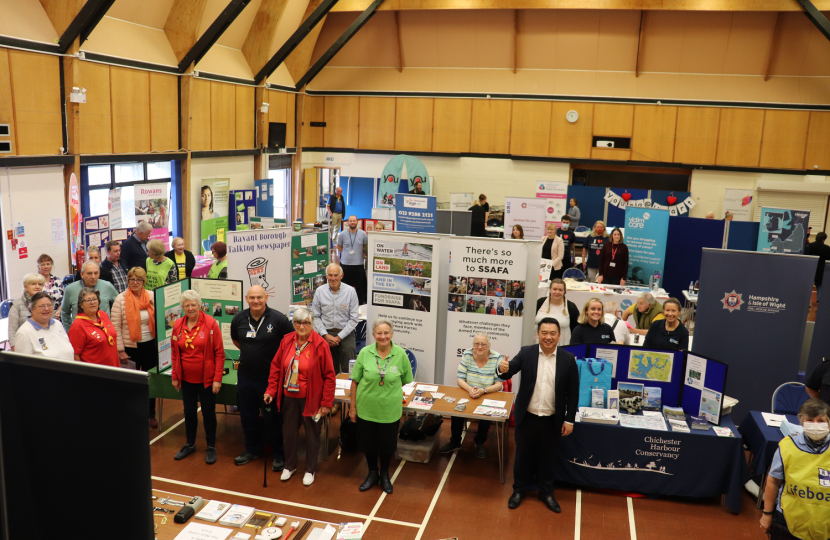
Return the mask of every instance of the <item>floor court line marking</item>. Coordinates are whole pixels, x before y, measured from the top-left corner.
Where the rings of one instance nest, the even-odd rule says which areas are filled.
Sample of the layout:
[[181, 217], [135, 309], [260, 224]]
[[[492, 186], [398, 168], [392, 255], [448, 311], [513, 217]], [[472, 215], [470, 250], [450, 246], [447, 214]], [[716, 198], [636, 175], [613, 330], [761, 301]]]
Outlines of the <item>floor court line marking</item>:
[[[182, 419], [152, 440], [148, 443], [151, 445], [159, 440], [172, 431], [186, 420], [183, 417]], [[201, 411], [201, 407], [197, 408], [197, 413]]]
[[627, 501], [629, 519], [630, 539], [633, 540], [637, 540], [636, 528], [635, 523], [633, 504], [633, 499], [628, 496]]
[[[300, 503], [250, 494], [218, 488], [154, 476], [150, 479], [189, 487], [237, 496], [294, 507], [334, 514], [366, 519], [370, 516], [352, 512], [332, 509]], [[422, 527], [418, 524], [394, 520], [383, 518], [374, 518], [375, 520], [398, 525], [416, 528]]]
[[582, 493], [580, 489], [577, 489], [576, 494], [575, 524], [574, 540], [580, 540], [581, 534], [581, 515]]
[[[385, 492], [383, 492], [369, 515], [368, 519], [364, 522], [363, 531], [367, 530], [370, 523], [374, 520], [380, 518], [375, 518], [375, 514], [379, 509], [385, 499], [387, 495]], [[390, 480], [393, 484], [406, 462], [405, 460], [401, 460], [396, 470]]]

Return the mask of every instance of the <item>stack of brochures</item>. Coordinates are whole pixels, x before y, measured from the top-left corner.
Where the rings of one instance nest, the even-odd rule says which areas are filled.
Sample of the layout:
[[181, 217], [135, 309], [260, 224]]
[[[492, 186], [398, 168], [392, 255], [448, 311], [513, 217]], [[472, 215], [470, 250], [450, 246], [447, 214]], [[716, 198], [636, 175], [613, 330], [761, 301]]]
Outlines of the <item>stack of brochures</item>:
[[690, 431], [689, 427], [685, 420], [685, 418], [681, 420], [674, 419], [672, 418], [668, 418], [668, 421], [671, 427], [672, 431], [676, 432], [680, 432], [689, 433]]
[[663, 413], [666, 419], [671, 420], [672, 419], [685, 421], [685, 414], [682, 407], [672, 407], [664, 404], [663, 409]]
[[701, 416], [690, 416], [691, 424], [691, 428], [694, 430], [704, 430], [704, 431], [709, 429], [709, 424], [705, 417]]
[[726, 427], [719, 427], [715, 426], [713, 429], [717, 436], [722, 437], [735, 437], [734, 433], [732, 432], [730, 428]]

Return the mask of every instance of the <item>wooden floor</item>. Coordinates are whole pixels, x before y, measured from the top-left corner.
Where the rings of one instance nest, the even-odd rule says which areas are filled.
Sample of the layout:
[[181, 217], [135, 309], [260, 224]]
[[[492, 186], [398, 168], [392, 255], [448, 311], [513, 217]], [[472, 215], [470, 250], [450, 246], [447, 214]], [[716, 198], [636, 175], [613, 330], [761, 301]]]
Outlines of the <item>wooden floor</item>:
[[[662, 540], [723, 538], [760, 540], [766, 538], [759, 526], [760, 513], [749, 495], [743, 494], [741, 515], [735, 516], [716, 500], [681, 501], [666, 499], [636, 498], [559, 486], [554, 494], [563, 509], [561, 515], [550, 512], [531, 493], [517, 510], [509, 510], [506, 503], [511, 493], [513, 441], [509, 444], [510, 458], [505, 485], [499, 483], [496, 455], [475, 459], [473, 441], [466, 438], [458, 454], [436, 454], [429, 464], [392, 461], [394, 494], [387, 496], [377, 487], [363, 494], [357, 490], [368, 471], [362, 453], [340, 454], [336, 439], [340, 419], [333, 419], [329, 461], [322, 461], [313, 486], [302, 486], [303, 449], [297, 473], [287, 482], [281, 482], [268, 463], [268, 488], [263, 488], [263, 459], [236, 467], [232, 459], [243, 451], [243, 434], [237, 414], [218, 415], [217, 463], [210, 465], [204, 463], [205, 438], [200, 423], [196, 453], [177, 463], [172, 457], [186, 441], [181, 402], [165, 400], [163, 431], [149, 430], [154, 488], [190, 496], [197, 495], [308, 518], [332, 522], [359, 521], [369, 522], [364, 538], [374, 540], [434, 540], [452, 537], [480, 540], [514, 538], [528, 539], [635, 539]], [[450, 425], [446, 426], [441, 444], [448, 442]]]

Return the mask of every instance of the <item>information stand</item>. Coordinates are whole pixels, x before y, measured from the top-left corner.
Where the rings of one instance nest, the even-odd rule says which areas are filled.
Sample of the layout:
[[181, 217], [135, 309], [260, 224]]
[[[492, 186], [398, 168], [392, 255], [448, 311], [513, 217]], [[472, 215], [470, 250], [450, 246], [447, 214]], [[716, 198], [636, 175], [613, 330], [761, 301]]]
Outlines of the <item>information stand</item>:
[[294, 234], [291, 241], [292, 253], [291, 261], [292, 267], [291, 279], [292, 283], [292, 303], [305, 302], [310, 304], [315, 290], [326, 283], [325, 274], [325, 269], [329, 261], [328, 232], [310, 232], [312, 233]]
[[588, 344], [580, 344], [578, 345], [568, 345], [561, 347], [566, 351], [571, 353], [575, 355], [577, 359], [583, 359], [587, 357]]
[[[704, 416], [712, 423], [720, 426], [728, 367], [727, 363], [716, 360], [694, 353], [688, 352], [683, 381], [682, 406], [684, 411], [690, 414]], [[706, 392], [708, 405], [702, 402], [703, 392]]]
[[[612, 372], [612, 389], [616, 389], [619, 382], [628, 382], [641, 384], [645, 386], [660, 388], [662, 393], [662, 404], [674, 407], [681, 403], [681, 391], [683, 380], [685, 351], [678, 351], [651, 349], [647, 349], [640, 347], [619, 345], [589, 344], [586, 357], [605, 359], [615, 364], [615, 368]], [[671, 362], [671, 367], [667, 367], [667, 362]]]
[[216, 319], [220, 327], [226, 359], [238, 359], [239, 353], [230, 338], [231, 320], [242, 308], [242, 281], [199, 278], [186, 278], [186, 279], [154, 289], [154, 294], [159, 365], [158, 371], [162, 372], [172, 367], [171, 338], [175, 321], [184, 316], [181, 304], [181, 294], [187, 290], [195, 290], [201, 297], [202, 301], [201, 310]]

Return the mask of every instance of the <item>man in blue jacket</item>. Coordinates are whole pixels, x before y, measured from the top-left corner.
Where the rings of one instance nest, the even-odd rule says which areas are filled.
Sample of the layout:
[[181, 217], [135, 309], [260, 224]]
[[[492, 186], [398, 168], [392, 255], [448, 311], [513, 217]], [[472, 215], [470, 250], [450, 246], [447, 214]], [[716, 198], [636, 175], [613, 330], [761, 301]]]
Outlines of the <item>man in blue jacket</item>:
[[554, 463], [551, 454], [556, 451], [556, 445], [560, 436], [567, 436], [572, 433], [579, 399], [579, 377], [574, 355], [557, 347], [561, 335], [559, 324], [553, 317], [545, 317], [537, 324], [538, 345], [524, 346], [512, 360], [501, 359], [498, 370], [498, 378], [508, 380], [518, 372], [522, 372], [522, 383], [514, 403], [516, 456], [514, 462], [514, 477], [513, 492], [508, 502], [508, 507], [513, 510], [520, 505], [527, 489], [534, 484], [534, 473], [539, 481], [538, 497], [552, 512], [561, 513], [561, 507], [553, 497]]
[[342, 195], [342, 187], [336, 187], [335, 194], [330, 195], [326, 207], [327, 212], [331, 215], [331, 225], [332, 237], [336, 238], [339, 232], [340, 227], [346, 212], [346, 207], [345, 200]]
[[153, 229], [153, 226], [147, 222], [140, 222], [136, 228], [133, 235], [129, 237], [121, 243], [121, 263], [127, 272], [134, 267], [140, 267], [146, 270], [147, 249], [146, 245]]

